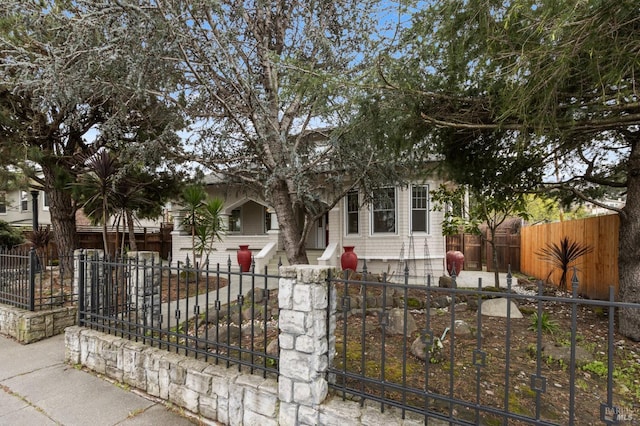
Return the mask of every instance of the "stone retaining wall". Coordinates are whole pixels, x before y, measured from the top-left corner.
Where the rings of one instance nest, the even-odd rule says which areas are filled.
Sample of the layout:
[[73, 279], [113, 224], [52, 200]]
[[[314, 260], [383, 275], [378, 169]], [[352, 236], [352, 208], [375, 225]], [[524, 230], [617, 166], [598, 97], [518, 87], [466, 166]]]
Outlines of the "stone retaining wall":
[[41, 340], [64, 332], [65, 328], [76, 324], [77, 311], [75, 307], [67, 307], [33, 312], [5, 305], [0, 305], [0, 334], [11, 336], [21, 343], [27, 344]]
[[[334, 300], [330, 300], [327, 285], [327, 274], [331, 268], [305, 265], [281, 268], [278, 297], [279, 306], [280, 350], [278, 380], [238, 371], [238, 366], [228, 368], [81, 327], [67, 328], [65, 338], [67, 362], [85, 366], [94, 371], [168, 401], [204, 418], [230, 425], [340, 425], [422, 425], [426, 419], [407, 414], [404, 420], [397, 410], [386, 408], [382, 414], [378, 404], [361, 404], [330, 395], [327, 379], [327, 370], [335, 348], [335, 292], [331, 292]], [[328, 322], [327, 317], [329, 304], [333, 307]]]

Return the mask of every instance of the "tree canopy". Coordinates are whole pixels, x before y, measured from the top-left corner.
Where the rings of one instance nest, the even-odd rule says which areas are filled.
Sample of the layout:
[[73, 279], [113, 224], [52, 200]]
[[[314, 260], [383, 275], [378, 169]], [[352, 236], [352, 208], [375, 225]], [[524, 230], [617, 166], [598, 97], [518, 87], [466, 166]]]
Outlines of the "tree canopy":
[[[150, 40], [139, 37], [141, 22], [133, 22], [122, 15], [102, 13], [93, 7], [94, 2], [62, 2], [56, 1], [26, 2], [9, 0], [0, 3], [0, 101], [2, 116], [0, 150], [9, 154], [1, 159], [19, 167], [45, 190], [49, 196], [53, 229], [62, 258], [62, 267], [71, 268], [71, 253], [75, 246], [75, 214], [77, 203], [70, 188], [83, 171], [84, 161], [104, 147], [116, 148], [122, 157], [151, 166], [166, 166], [169, 154], [180, 141], [174, 132], [182, 126], [180, 116], [158, 97], [150, 93], [172, 81], [171, 68], [156, 64], [139, 72], [146, 62], [140, 60]], [[119, 48], [106, 50], [105, 46], [115, 46]]]
[[164, 27], [165, 37], [159, 42], [173, 46], [172, 53], [147, 58], [174, 66], [181, 75], [178, 88], [164, 92], [165, 96], [184, 106], [184, 110], [193, 120], [188, 133], [189, 159], [224, 178], [225, 182], [238, 184], [246, 193], [264, 199], [276, 212], [287, 257], [291, 263], [306, 263], [306, 239], [315, 222], [325, 214], [355, 185], [367, 191], [374, 186], [399, 181], [402, 175], [391, 149], [377, 145], [372, 139], [363, 137], [353, 120], [358, 110], [356, 102], [360, 84], [371, 70], [372, 60], [385, 36], [379, 32], [378, 19], [383, 2], [343, 0], [333, 2], [276, 0], [269, 2], [152, 2], [141, 8], [138, 2], [119, 1], [122, 12], [149, 21], [148, 28]]
[[[500, 187], [525, 184], [529, 188], [586, 199], [596, 196], [603, 187], [626, 188], [627, 204], [619, 212], [621, 220], [619, 269], [620, 273], [620, 297], [626, 301], [640, 302], [640, 250], [640, 136], [640, 105], [638, 101], [636, 78], [640, 64], [639, 10], [634, 0], [613, 1], [575, 0], [565, 2], [518, 0], [505, 2], [494, 0], [450, 1], [432, 2], [415, 14], [397, 50], [381, 61], [380, 70], [388, 109], [405, 104], [423, 120], [420, 132], [438, 141], [432, 145], [446, 151], [470, 133], [499, 132], [505, 135], [501, 142], [523, 158], [531, 171], [520, 175], [499, 175], [493, 180]], [[640, 339], [640, 313], [621, 309], [621, 331], [629, 337]], [[474, 164], [491, 161], [498, 140], [491, 138], [483, 140], [475, 137], [469, 145], [480, 144]], [[472, 181], [477, 177], [466, 175]]]

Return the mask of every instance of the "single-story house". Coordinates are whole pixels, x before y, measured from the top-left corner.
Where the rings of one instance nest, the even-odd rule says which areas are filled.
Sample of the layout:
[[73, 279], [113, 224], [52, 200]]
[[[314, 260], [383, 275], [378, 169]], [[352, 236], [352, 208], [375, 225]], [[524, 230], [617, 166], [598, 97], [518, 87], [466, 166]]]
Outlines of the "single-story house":
[[[445, 240], [442, 233], [443, 212], [434, 209], [431, 200], [430, 191], [438, 187], [441, 181], [434, 178], [414, 182], [407, 186], [382, 188], [378, 198], [375, 193], [372, 205], [362, 205], [363, 195], [356, 190], [352, 191], [327, 214], [319, 220], [307, 240], [307, 250], [310, 263], [340, 266], [340, 257], [345, 246], [353, 246], [359, 260], [358, 268], [362, 269], [365, 260], [369, 272], [374, 273], [402, 274], [407, 266], [411, 275], [421, 277], [429, 274], [440, 276], [444, 272]], [[286, 257], [279, 234], [277, 217], [266, 201], [244, 195], [240, 188], [231, 186], [215, 175], [208, 175], [205, 180], [206, 189], [209, 196], [222, 198], [224, 202], [224, 223], [226, 231], [222, 242], [216, 242], [209, 256], [210, 265], [219, 263], [224, 269], [230, 259], [233, 267], [237, 267], [236, 254], [239, 245], [248, 244], [256, 263], [257, 270], [262, 271], [267, 264], [271, 272], [280, 259], [286, 265]], [[192, 263], [191, 236], [181, 225], [182, 216], [179, 210], [173, 210], [174, 230], [172, 234], [172, 258], [176, 261], [185, 262], [188, 256]]]

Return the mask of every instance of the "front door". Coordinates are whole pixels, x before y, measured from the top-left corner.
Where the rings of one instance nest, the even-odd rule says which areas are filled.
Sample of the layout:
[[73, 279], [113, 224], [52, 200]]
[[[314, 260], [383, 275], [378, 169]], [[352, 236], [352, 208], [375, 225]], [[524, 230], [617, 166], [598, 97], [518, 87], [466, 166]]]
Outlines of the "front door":
[[324, 249], [326, 246], [327, 239], [326, 236], [327, 228], [326, 219], [326, 215], [318, 219], [316, 226], [316, 235], [315, 248]]

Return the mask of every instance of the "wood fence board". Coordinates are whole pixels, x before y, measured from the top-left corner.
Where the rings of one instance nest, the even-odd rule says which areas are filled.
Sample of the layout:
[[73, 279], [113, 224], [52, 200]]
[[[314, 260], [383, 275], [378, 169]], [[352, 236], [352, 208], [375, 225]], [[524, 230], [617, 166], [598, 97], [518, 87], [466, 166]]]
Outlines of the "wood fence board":
[[[556, 284], [560, 281], [561, 272], [545, 261], [537, 253], [551, 243], [558, 244], [565, 236], [576, 242], [591, 245], [593, 252], [580, 258], [575, 264], [578, 269], [579, 293], [590, 298], [599, 299], [608, 299], [609, 286], [613, 285], [617, 294], [618, 286], [618, 239], [619, 219], [617, 215], [608, 215], [583, 219], [524, 227], [521, 230], [520, 271], [525, 274], [540, 279], [547, 279]], [[568, 289], [570, 286], [571, 272], [568, 278]]]

